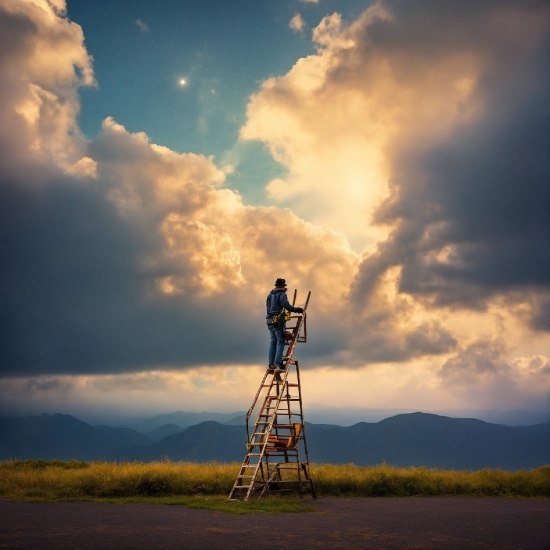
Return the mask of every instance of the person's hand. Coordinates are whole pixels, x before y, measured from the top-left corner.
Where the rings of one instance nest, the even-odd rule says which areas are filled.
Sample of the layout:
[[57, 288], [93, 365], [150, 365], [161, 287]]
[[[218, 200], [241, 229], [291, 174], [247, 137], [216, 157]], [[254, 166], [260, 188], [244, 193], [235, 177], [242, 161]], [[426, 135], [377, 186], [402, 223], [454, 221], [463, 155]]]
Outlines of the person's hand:
[[295, 308], [297, 313], [303, 313], [304, 311], [304, 309], [299, 307], [298, 307], [296, 308]]

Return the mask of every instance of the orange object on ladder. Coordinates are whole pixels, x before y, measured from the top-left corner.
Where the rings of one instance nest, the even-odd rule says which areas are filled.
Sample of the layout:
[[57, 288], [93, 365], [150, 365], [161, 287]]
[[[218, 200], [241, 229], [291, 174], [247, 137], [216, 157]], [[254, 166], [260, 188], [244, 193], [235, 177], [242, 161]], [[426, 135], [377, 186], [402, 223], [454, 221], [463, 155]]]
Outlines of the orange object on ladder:
[[[247, 500], [252, 497], [260, 497], [268, 493], [284, 493], [297, 492], [303, 497], [308, 491], [315, 498], [316, 494], [309, 470], [309, 460], [304, 421], [299, 368], [298, 361], [292, 358], [297, 343], [307, 341], [306, 312], [311, 293], [308, 292], [303, 314], [290, 316], [297, 321], [295, 326], [287, 327], [286, 339], [287, 350], [283, 357], [283, 370], [267, 369], [246, 417], [247, 442], [247, 452], [229, 496], [228, 500]], [[251, 434], [249, 430], [249, 420], [256, 406], [260, 401], [262, 403]], [[295, 305], [297, 293], [295, 289], [292, 305]]]

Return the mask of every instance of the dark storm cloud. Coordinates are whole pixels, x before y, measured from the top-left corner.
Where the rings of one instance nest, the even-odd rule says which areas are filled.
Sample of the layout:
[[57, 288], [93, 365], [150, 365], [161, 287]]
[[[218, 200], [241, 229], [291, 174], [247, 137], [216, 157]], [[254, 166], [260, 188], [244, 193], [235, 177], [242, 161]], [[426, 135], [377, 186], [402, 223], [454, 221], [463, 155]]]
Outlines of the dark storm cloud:
[[4, 374], [64, 372], [107, 372], [131, 370], [161, 365], [188, 365], [250, 360], [258, 351], [248, 337], [259, 329], [246, 316], [237, 324], [222, 305], [214, 314], [215, 303], [206, 309], [192, 300], [157, 299], [153, 294], [155, 278], [159, 275], [156, 269], [149, 270], [142, 265], [144, 257], [157, 252], [159, 236], [151, 232], [151, 226], [139, 228], [122, 220], [112, 205], [94, 191], [77, 186], [70, 179], [59, 176], [56, 181], [49, 181], [40, 189], [30, 189], [0, 181], [0, 237], [3, 262], [0, 271], [0, 299], [1, 367]]
[[[407, 55], [437, 56], [439, 51], [479, 56], [482, 70], [473, 98], [483, 107], [473, 123], [458, 123], [446, 139], [430, 147], [411, 142], [407, 148], [395, 154], [390, 197], [377, 212], [375, 221], [397, 225], [389, 240], [380, 245], [377, 253], [363, 261], [355, 289], [356, 296], [368, 296], [380, 275], [393, 265], [403, 266], [399, 290], [416, 296], [429, 298], [433, 304], [482, 309], [487, 298], [512, 291], [547, 292], [550, 286], [550, 91], [548, 78], [550, 43], [548, 35], [549, 5], [545, 2], [426, 2], [410, 3], [390, 2], [395, 19], [374, 24], [368, 28], [370, 48], [400, 49], [408, 44]], [[533, 325], [538, 328], [548, 327], [547, 307], [534, 307]], [[459, 110], [468, 106], [456, 105]]]
[[[255, 332], [245, 319], [239, 328], [215, 301], [203, 308], [194, 295], [170, 298], [159, 295], [155, 285], [158, 277], [175, 272], [185, 279], [193, 270], [181, 263], [175, 268], [164, 255], [154, 191], [143, 199], [151, 205], [151, 219], [141, 215], [123, 216], [108, 195], [119, 184], [109, 171], [111, 164], [134, 165], [141, 159], [144, 169], [128, 176], [131, 182], [145, 194], [155, 187], [155, 174], [146, 170], [154, 154], [145, 139], [141, 148], [121, 131], [118, 141], [109, 134], [89, 145], [81, 135], [75, 120], [79, 107], [77, 87], [94, 82], [80, 27], [63, 18], [54, 18], [47, 9], [29, 2], [0, 4], [0, 266], [0, 374], [5, 375], [25, 375], [47, 373], [117, 372], [163, 366], [218, 363], [238, 359], [249, 360], [256, 350], [253, 343], [245, 346], [241, 328]], [[190, 169], [181, 176], [206, 188], [214, 167], [206, 158], [197, 156], [188, 163]], [[105, 177], [94, 179], [93, 171], [73, 178], [74, 162], [93, 153], [107, 166]], [[195, 209], [201, 195], [200, 188], [192, 198]], [[86, 157], [89, 167], [96, 162]]]

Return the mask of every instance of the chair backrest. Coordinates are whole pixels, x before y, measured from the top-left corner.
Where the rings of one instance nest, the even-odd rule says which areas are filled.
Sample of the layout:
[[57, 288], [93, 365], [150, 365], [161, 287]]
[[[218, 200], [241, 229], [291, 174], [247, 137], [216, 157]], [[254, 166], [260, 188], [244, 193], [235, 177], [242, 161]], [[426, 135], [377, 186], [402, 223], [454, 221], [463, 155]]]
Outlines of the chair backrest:
[[293, 431], [294, 433], [290, 435], [290, 436], [287, 443], [287, 448], [291, 448], [295, 447], [298, 441], [298, 439], [302, 429], [302, 425], [298, 423], [294, 423], [296, 424], [293, 424]]

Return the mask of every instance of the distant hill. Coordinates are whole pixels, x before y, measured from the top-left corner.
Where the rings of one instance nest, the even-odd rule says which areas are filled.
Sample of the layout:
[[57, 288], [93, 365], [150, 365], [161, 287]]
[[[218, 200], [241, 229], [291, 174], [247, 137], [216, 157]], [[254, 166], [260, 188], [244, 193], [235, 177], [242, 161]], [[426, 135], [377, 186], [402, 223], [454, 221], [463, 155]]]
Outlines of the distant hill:
[[144, 445], [152, 442], [152, 439], [130, 428], [113, 428], [106, 426], [92, 426], [69, 415], [56, 414], [16, 418], [0, 418], [0, 459], [26, 459], [30, 458], [51, 459], [106, 460], [116, 448], [133, 445]]
[[113, 453], [112, 458], [121, 461], [128, 461], [135, 460], [147, 462], [169, 458], [175, 461], [188, 461], [197, 462], [216, 461], [223, 462], [242, 461], [246, 452], [246, 433], [243, 426], [223, 425], [214, 421], [209, 421], [192, 426], [181, 432], [167, 437], [155, 443], [147, 445], [136, 445], [121, 449]]
[[247, 413], [240, 411], [229, 413], [205, 412], [198, 413], [192, 412], [176, 411], [172, 413], [160, 415], [144, 420], [135, 423], [131, 423], [130, 426], [139, 432], [146, 434], [152, 431], [168, 424], [173, 424], [178, 426], [183, 429], [193, 425], [199, 424], [203, 422], [212, 420], [223, 424], [228, 422], [237, 416], [240, 416]]
[[421, 466], [451, 469], [462, 469], [501, 468], [509, 470], [529, 469], [550, 463], [550, 423], [528, 426], [501, 426], [474, 419], [451, 418], [425, 413], [400, 414], [376, 423], [359, 423], [350, 427], [308, 424], [307, 430], [309, 453], [312, 461], [334, 463], [354, 463], [360, 465], [379, 464], [383, 462], [400, 467]]
[[246, 414], [243, 414], [231, 419], [230, 421], [224, 424], [233, 425], [245, 426], [246, 420]]
[[513, 426], [528, 425], [532, 425], [550, 422], [550, 412], [533, 412], [525, 411], [520, 409], [508, 410], [488, 410], [466, 409], [448, 409], [450, 410], [434, 411], [434, 414], [459, 418], [476, 418], [491, 423], [508, 425]]
[[[306, 424], [310, 461], [320, 463], [353, 463], [359, 465], [374, 465], [384, 463], [402, 467], [419, 466], [458, 469], [502, 468], [510, 470], [529, 469], [550, 463], [550, 423], [532, 426], [511, 427], [491, 424], [475, 419], [454, 419], [426, 413], [413, 413], [394, 416], [377, 423], [360, 423], [350, 427]], [[128, 447], [114, 454], [117, 459], [149, 461], [169, 457], [173, 460], [216, 461], [242, 460], [245, 453], [246, 436], [243, 426], [222, 425], [215, 422], [205, 422], [150, 445]]]
[[182, 431], [185, 429], [178, 425], [170, 423], [171, 424], [166, 424], [160, 427], [150, 431], [145, 434], [154, 441], [158, 441], [166, 437]]
[[[313, 424], [306, 424], [310, 461], [318, 463], [353, 463], [359, 465], [374, 465], [384, 463], [401, 467], [420, 466], [454, 469], [502, 468], [509, 470], [529, 469], [550, 463], [550, 423], [528, 426], [501, 426], [474, 419], [450, 418], [426, 413], [399, 414], [376, 423], [359, 423], [349, 427]], [[206, 421], [156, 441], [129, 428], [110, 428], [106, 426], [91, 426], [69, 415], [57, 415], [14, 419], [0, 418], [0, 459], [25, 458], [99, 460], [154, 461], [168, 457], [175, 461], [241, 461], [245, 455], [246, 433], [243, 425], [222, 424], [215, 421]], [[163, 428], [167, 430], [177, 429], [177, 424]]]
[[517, 409], [511, 410], [454, 409], [431, 411], [421, 411], [413, 409], [383, 409], [348, 407], [329, 407], [318, 404], [312, 404], [306, 408], [306, 420], [315, 424], [327, 424], [345, 426], [351, 426], [361, 422], [377, 422], [401, 414], [421, 412], [454, 418], [473, 418], [496, 424], [502, 424], [512, 426], [541, 424], [550, 421], [550, 413], [532, 412]]

